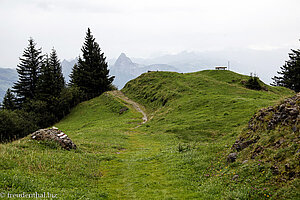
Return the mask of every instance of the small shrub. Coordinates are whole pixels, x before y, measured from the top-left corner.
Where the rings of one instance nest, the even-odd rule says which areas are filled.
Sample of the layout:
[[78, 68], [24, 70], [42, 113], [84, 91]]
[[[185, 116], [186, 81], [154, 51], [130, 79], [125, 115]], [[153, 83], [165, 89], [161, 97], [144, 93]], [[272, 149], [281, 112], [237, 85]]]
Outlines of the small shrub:
[[251, 74], [251, 77], [246, 81], [245, 86], [249, 89], [257, 90], [261, 90], [262, 88], [262, 87], [259, 82], [259, 78], [257, 77], [253, 77]]
[[178, 152], [180, 153], [185, 152], [191, 150], [191, 147], [188, 143], [187, 145], [179, 143], [178, 146]]

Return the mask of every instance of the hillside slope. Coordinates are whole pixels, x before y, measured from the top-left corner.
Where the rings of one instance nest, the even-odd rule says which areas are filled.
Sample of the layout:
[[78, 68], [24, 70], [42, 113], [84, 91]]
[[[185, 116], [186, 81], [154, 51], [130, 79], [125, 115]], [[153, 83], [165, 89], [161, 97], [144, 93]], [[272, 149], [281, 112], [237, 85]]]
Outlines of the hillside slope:
[[154, 72], [146, 73], [135, 79], [127, 83], [122, 91], [131, 98], [145, 106], [149, 113], [153, 115], [153, 120], [147, 124], [149, 125], [153, 124], [152, 131], [157, 127], [160, 131], [176, 133], [179, 138], [190, 140], [213, 140], [217, 137], [223, 135], [236, 132], [241, 125], [245, 125], [250, 117], [260, 108], [270, 105], [289, 95], [293, 94], [290, 90], [279, 87], [272, 87], [265, 85], [264, 86], [268, 91], [263, 90], [259, 91], [247, 89], [241, 84], [250, 77], [227, 71], [222, 71], [208, 70], [195, 73], [184, 74], [165, 72]]
[[[119, 92], [109, 92], [91, 100], [80, 104], [64, 119], [55, 126], [64, 131], [79, 148], [75, 151], [66, 151], [52, 143], [34, 141], [27, 137], [9, 144], [0, 144], [0, 193], [47, 192], [58, 195], [59, 199], [263, 199], [267, 198], [280, 199], [295, 199], [295, 184], [277, 186], [274, 182], [268, 182], [272, 175], [265, 176], [260, 173], [252, 174], [256, 160], [249, 161], [249, 168], [245, 172], [239, 156], [236, 162], [228, 164], [226, 160], [228, 154], [232, 152], [231, 148], [237, 138], [247, 127], [247, 123], [253, 114], [261, 108], [277, 103], [285, 97], [295, 94], [288, 89], [265, 86], [266, 90], [258, 91], [246, 89], [241, 82], [249, 78], [229, 71], [203, 71], [195, 73], [184, 74], [168, 72], [153, 72], [147, 73], [127, 83], [123, 90], [126, 96], [144, 106], [148, 116], [148, 121], [142, 125], [143, 116], [130, 104], [123, 100]], [[249, 179], [250, 175], [256, 179]]]
[[[277, 182], [280, 177], [275, 180], [276, 175], [271, 173], [261, 174], [256, 168], [260, 156], [249, 161], [246, 167], [243, 163], [249, 151], [255, 150], [251, 148], [241, 155], [237, 163], [227, 163], [227, 155], [232, 152], [231, 148], [236, 138], [247, 125], [249, 120], [260, 108], [269, 106], [278, 103], [286, 97], [295, 94], [284, 88], [263, 85], [264, 90], [260, 91], [246, 89], [243, 84], [249, 77], [227, 71], [220, 71], [208, 70], [195, 73], [186, 74], [157, 72], [146, 73], [134, 80], [128, 82], [122, 91], [128, 96], [144, 105], [152, 116], [152, 120], [143, 127], [143, 131], [153, 133], [168, 133], [173, 134], [182, 142], [178, 145], [184, 155], [182, 159], [183, 165], [191, 173], [185, 177], [189, 177], [199, 190], [209, 191], [217, 196], [222, 193], [221, 197], [225, 199], [237, 198], [242, 199], [260, 199], [267, 198], [282, 199], [293, 199], [299, 196], [295, 191], [299, 184], [298, 177], [287, 184]], [[290, 149], [282, 150], [278, 149], [274, 154], [282, 154]], [[294, 153], [290, 152], [288, 159], [292, 159]], [[280, 139], [274, 136], [271, 138], [276, 141]], [[202, 158], [209, 155], [208, 161]], [[286, 134], [283, 129], [279, 134]], [[280, 162], [276, 165], [285, 164]], [[204, 164], [205, 160], [209, 164]], [[254, 177], [250, 181], [249, 177]], [[294, 144], [293, 149], [297, 148]]]
[[295, 199], [300, 198], [300, 93], [290, 98], [288, 98], [276, 105], [261, 109], [249, 120], [248, 127], [243, 130], [231, 148], [238, 159], [236, 161], [241, 176], [249, 176], [247, 172], [250, 172], [253, 180], [255, 178], [255, 182], [257, 182], [258, 189], [260, 185], [260, 189], [263, 188], [263, 184], [256, 181], [259, 180], [264, 180], [264, 185], [276, 185], [277, 187], [276, 195], [281, 197], [282, 199], [288, 199], [294, 197]]

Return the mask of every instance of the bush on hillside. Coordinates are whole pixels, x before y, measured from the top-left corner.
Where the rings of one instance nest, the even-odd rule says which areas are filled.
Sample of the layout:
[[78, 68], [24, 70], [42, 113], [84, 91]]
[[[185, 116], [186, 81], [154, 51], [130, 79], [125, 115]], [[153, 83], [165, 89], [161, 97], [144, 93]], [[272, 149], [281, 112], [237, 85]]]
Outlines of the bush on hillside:
[[71, 109], [84, 100], [84, 95], [82, 91], [77, 87], [71, 86], [73, 87], [64, 88], [62, 91], [58, 100], [58, 103], [55, 110], [56, 114], [59, 119], [61, 119], [70, 113]]
[[0, 142], [9, 141], [20, 138], [26, 136], [36, 130], [40, 128], [47, 127], [52, 125], [70, 113], [71, 109], [83, 100], [83, 96], [82, 92], [78, 88], [74, 87], [69, 87], [62, 90], [59, 97], [54, 97], [48, 101], [35, 100], [31, 100], [23, 104], [23, 108], [18, 110], [13, 111], [5, 109], [0, 111]]
[[46, 127], [56, 122], [56, 120], [55, 113], [51, 112], [47, 103], [47, 102], [39, 100], [30, 100], [30, 101], [24, 104], [23, 107], [23, 111], [27, 112], [29, 115], [31, 120], [40, 127]]
[[31, 121], [32, 117], [27, 113], [23, 111], [19, 111], [1, 110], [0, 113], [0, 141], [9, 141], [22, 137], [26, 136], [27, 134], [32, 132], [35, 131], [38, 127], [32, 120]]
[[257, 90], [261, 90], [262, 88], [262, 87], [259, 82], [259, 78], [255, 76], [253, 78], [252, 74], [251, 77], [246, 81], [245, 86], [249, 89]]

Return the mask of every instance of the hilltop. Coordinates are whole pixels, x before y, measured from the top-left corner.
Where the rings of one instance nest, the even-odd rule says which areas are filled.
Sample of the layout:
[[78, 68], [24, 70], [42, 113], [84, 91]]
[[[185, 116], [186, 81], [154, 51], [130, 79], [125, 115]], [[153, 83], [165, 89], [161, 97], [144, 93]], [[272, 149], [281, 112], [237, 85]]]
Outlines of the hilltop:
[[[212, 136], [216, 137], [233, 132], [236, 128], [246, 124], [249, 119], [259, 108], [267, 106], [278, 101], [283, 97], [292, 94], [290, 90], [279, 87], [272, 87], [261, 83], [265, 89], [260, 91], [247, 89], [243, 84], [250, 77], [229, 71], [204, 70], [199, 72], [182, 74], [181, 73], [159, 72], [154, 72], [146, 73], [135, 79], [127, 83], [122, 91], [129, 97], [145, 106], [150, 114], [153, 115], [153, 120], [149, 124], [165, 131], [175, 133], [181, 138], [203, 140], [204, 138], [209, 139], [214, 138], [205, 136]], [[200, 136], [199, 132], [204, 134]]]
[[[191, 199], [264, 199], [270, 197], [274, 199], [296, 199], [297, 179], [287, 185], [283, 184], [276, 185], [277, 181], [270, 182], [274, 177], [271, 172], [262, 174], [258, 169], [258, 157], [253, 159], [246, 157], [248, 149], [244, 149], [234, 163], [228, 163], [227, 156], [234, 151], [231, 148], [237, 139], [241, 138], [248, 127], [248, 123], [252, 116], [262, 108], [277, 104], [285, 98], [294, 95], [293, 91], [280, 87], [273, 87], [262, 84], [264, 89], [259, 91], [247, 89], [243, 83], [250, 78], [230, 71], [207, 70], [194, 73], [156, 72], [145, 73], [126, 84], [122, 91], [132, 102], [137, 102], [138, 107], [146, 112], [148, 121], [142, 125], [143, 115], [118, 92], [109, 92], [81, 104], [74, 108], [70, 114], [55, 126], [66, 133], [79, 148], [74, 151], [65, 151], [53, 143], [32, 141], [29, 137], [7, 144], [0, 144], [0, 177], [2, 181], [0, 185], [0, 192], [18, 193], [22, 191], [58, 193], [60, 199]], [[250, 161], [246, 165], [242, 164], [246, 158]]]

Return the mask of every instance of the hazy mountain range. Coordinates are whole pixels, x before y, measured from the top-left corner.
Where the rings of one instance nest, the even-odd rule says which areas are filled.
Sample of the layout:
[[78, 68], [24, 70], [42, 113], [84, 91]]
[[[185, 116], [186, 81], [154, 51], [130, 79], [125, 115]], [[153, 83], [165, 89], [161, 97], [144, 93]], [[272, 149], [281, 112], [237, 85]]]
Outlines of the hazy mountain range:
[[5, 68], [0, 68], [0, 102], [2, 102], [2, 100], [5, 94], [7, 89], [12, 87], [13, 83], [17, 81], [18, 79], [18, 75], [16, 70], [15, 69]]
[[[108, 60], [109, 67], [110, 71], [110, 75], [116, 76], [115, 77], [115, 79], [113, 83], [116, 87], [117, 86], [120, 90], [128, 81], [137, 77], [143, 73], [149, 71], [149, 70], [154, 71], [154, 70], [165, 71], [177, 71], [177, 72], [181, 71], [176, 68], [166, 64], [151, 64], [145, 65], [143, 64], [133, 63], [129, 57], [128, 57], [123, 53], [121, 53], [119, 57], [115, 60]], [[62, 65], [63, 72], [66, 82], [69, 82], [70, 79], [69, 76], [72, 70], [72, 68], [77, 61], [77, 57], [76, 59], [68, 61], [64, 59], [61, 63]], [[113, 63], [115, 64], [110, 64]]]
[[[230, 61], [230, 70], [240, 73], [248, 75], [251, 73], [255, 73], [266, 83], [270, 83], [272, 78], [288, 58], [289, 49], [280, 49], [268, 51], [264, 50], [244, 49], [235, 50], [233, 49], [227, 49], [229, 50], [198, 52], [192, 52], [184, 51], [177, 54], [169, 54], [148, 58], [129, 58], [123, 53], [116, 59], [108, 59], [110, 74], [116, 77], [113, 83], [115, 85], [120, 89], [124, 86], [126, 82], [137, 77], [141, 74], [147, 72], [148, 70], [153, 71], [159, 70], [160, 71], [193, 72], [208, 69], [214, 69], [215, 66], [221, 66], [219, 65], [227, 66]], [[6, 90], [13, 85], [13, 83], [17, 81], [18, 77], [16, 72], [14, 69], [0, 68], [0, 98], [1, 102], [4, 95]], [[77, 58], [68, 61], [64, 59], [61, 63], [63, 68], [63, 73], [67, 82], [70, 80], [69, 76], [75, 63], [77, 62]]]
[[69, 82], [70, 78], [69, 75], [71, 74], [73, 66], [77, 63], [77, 58], [74, 59], [69, 61], [65, 59], [61, 62], [62, 67], [62, 71], [66, 82]]
[[115, 79], [113, 83], [116, 86], [120, 89], [130, 80], [135, 78], [144, 73], [148, 71], [177, 71], [177, 72], [181, 71], [176, 68], [166, 64], [153, 64], [145, 65], [132, 62], [130, 58], [128, 57], [123, 53], [118, 57], [118, 58], [113, 65], [110, 65], [110, 74], [115, 76]]
[[[145, 65], [132, 62], [130, 58], [128, 58], [123, 52], [115, 62], [115, 63], [109, 66], [110, 70], [110, 74], [116, 77], [113, 83], [116, 86], [120, 89], [125, 85], [128, 81], [137, 77], [141, 74], [149, 70], [154, 71], [158, 70], [161, 71], [175, 71], [179, 72], [180, 70], [166, 64], [153, 64]], [[0, 68], [0, 99], [1, 103], [7, 89], [12, 87], [14, 82], [18, 81], [18, 75], [15, 69], [5, 68]], [[69, 76], [71, 72], [73, 67], [77, 62], [77, 58], [69, 61], [65, 59], [61, 62], [63, 74], [67, 83], [69, 82], [70, 78]]]
[[271, 78], [276, 75], [280, 68], [288, 58], [289, 49], [276, 49], [268, 51], [266, 50], [244, 49], [228, 49], [226, 50], [215, 51], [197, 52], [192, 52], [184, 51], [180, 53], [171, 55], [171, 54], [164, 55], [151, 58], [144, 59], [138, 58], [132, 58], [133, 62], [141, 63], [145, 65], [153, 63], [160, 63], [170, 65], [178, 69], [183, 72], [193, 72], [208, 69], [213, 69], [217, 66], [227, 66], [229, 61], [230, 70], [246, 75], [250, 75], [250, 73], [254, 73], [258, 75], [261, 80], [268, 84], [272, 82]]

